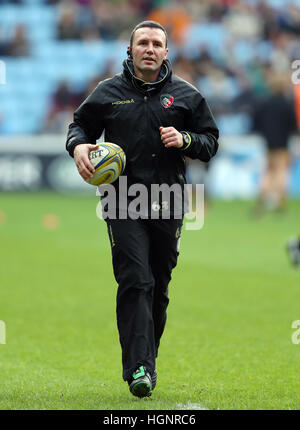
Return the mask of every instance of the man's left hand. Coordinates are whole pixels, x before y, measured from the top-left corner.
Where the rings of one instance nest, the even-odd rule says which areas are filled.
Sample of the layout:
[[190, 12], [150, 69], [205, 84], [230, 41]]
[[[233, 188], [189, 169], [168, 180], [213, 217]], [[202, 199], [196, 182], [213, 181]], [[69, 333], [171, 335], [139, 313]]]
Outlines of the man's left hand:
[[183, 145], [183, 137], [181, 133], [177, 131], [174, 127], [160, 127], [159, 129], [160, 131], [161, 139], [166, 148], [173, 147], [177, 148], [181, 148]]

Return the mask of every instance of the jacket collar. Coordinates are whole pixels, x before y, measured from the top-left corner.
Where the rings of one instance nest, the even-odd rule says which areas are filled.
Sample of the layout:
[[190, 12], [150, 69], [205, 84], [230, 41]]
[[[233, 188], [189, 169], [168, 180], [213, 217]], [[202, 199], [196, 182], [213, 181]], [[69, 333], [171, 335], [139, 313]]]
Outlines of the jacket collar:
[[171, 64], [169, 60], [164, 60], [162, 64], [160, 72], [157, 81], [153, 82], [147, 82], [139, 78], [135, 75], [133, 65], [133, 61], [129, 59], [125, 59], [123, 63], [125, 77], [132, 82], [133, 86], [144, 92], [153, 91], [160, 89], [168, 81], [172, 74], [172, 69]]

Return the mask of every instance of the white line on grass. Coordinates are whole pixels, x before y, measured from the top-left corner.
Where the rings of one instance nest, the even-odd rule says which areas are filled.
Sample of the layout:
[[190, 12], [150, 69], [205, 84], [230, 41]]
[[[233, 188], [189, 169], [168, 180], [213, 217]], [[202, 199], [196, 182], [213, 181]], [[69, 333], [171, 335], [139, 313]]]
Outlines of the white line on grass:
[[194, 403], [188, 402], [189, 403], [185, 404], [180, 403], [176, 405], [179, 409], [188, 410], [207, 410], [209, 409], [202, 406], [202, 405], [198, 403]]

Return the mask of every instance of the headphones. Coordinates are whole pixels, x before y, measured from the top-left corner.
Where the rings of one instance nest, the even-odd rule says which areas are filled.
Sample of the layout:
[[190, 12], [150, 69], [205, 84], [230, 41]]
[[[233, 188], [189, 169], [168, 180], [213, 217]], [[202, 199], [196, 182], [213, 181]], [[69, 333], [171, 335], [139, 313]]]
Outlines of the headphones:
[[131, 47], [127, 49], [127, 54], [129, 59], [132, 59]]

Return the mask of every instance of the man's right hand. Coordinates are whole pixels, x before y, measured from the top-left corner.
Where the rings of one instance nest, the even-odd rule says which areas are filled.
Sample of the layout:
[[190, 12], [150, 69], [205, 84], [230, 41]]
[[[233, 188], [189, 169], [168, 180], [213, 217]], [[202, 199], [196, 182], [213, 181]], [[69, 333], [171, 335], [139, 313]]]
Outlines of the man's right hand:
[[86, 144], [80, 144], [75, 147], [74, 152], [74, 159], [79, 173], [84, 180], [89, 180], [93, 175], [95, 171], [95, 170], [88, 157], [90, 152], [98, 148], [98, 145]]

